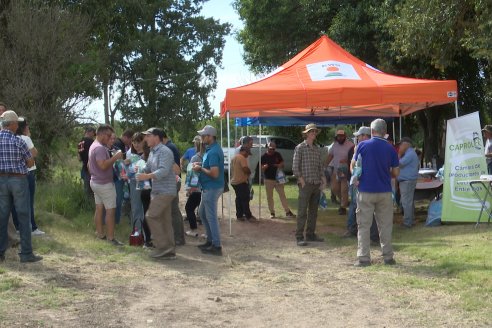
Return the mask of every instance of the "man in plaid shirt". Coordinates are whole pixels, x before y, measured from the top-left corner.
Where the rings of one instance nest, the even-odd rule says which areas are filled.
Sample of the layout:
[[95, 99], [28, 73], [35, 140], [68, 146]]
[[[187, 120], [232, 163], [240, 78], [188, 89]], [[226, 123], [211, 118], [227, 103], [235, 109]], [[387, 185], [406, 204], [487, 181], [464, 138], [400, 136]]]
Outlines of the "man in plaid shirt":
[[8, 110], [1, 115], [0, 148], [0, 262], [5, 261], [5, 252], [8, 246], [8, 239], [7, 228], [11, 207], [14, 205], [18, 215], [21, 244], [21, 250], [19, 254], [20, 262], [35, 262], [39, 261], [43, 258], [33, 254], [31, 239], [30, 209], [29, 211], [30, 196], [27, 176], [28, 172], [28, 168], [34, 166], [34, 161], [26, 143], [15, 135], [20, 120], [15, 112]]
[[[299, 189], [298, 204], [298, 210], [296, 236], [297, 246], [306, 246], [308, 241], [322, 242], [325, 240], [315, 234], [318, 208], [320, 193], [326, 185], [326, 179], [323, 166], [321, 160], [321, 149], [313, 144], [317, 135], [320, 131], [315, 124], [308, 124], [303, 132], [304, 141], [298, 145], [295, 149], [293, 161], [293, 172], [297, 179]], [[304, 239], [304, 229], [306, 232]]]

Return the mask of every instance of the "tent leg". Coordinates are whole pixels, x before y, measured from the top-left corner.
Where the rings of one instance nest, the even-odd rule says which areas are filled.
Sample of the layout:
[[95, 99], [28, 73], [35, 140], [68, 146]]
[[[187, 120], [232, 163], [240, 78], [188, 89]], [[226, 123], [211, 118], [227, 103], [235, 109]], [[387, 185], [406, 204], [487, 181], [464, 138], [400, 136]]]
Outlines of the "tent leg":
[[[229, 234], [231, 237], [232, 233], [232, 227], [231, 206], [231, 192], [229, 189], [228, 196], [228, 205], [229, 223]], [[226, 115], [227, 123], [227, 145], [229, 146], [230, 144], [230, 114], [228, 111]], [[226, 148], [228, 152], [228, 180], [230, 183], [231, 169], [231, 156], [230, 147], [227, 147]]]
[[455, 105], [455, 114], [457, 118], [459, 116], [458, 111], [458, 106], [457, 101], [456, 99], [454, 103]]
[[262, 130], [262, 126], [260, 123], [259, 128], [259, 132], [260, 136], [259, 141], [260, 139], [258, 150], [259, 155], [258, 160], [259, 158], [258, 166], [256, 169], [258, 170], [259, 184], [259, 215], [258, 219], [262, 218], [261, 213], [261, 208], [262, 200], [261, 193], [262, 187], [261, 189], [262, 184], [261, 173], [261, 149], [262, 143], [261, 145]]
[[402, 117], [400, 114], [399, 121], [399, 138], [401, 141], [402, 135]]

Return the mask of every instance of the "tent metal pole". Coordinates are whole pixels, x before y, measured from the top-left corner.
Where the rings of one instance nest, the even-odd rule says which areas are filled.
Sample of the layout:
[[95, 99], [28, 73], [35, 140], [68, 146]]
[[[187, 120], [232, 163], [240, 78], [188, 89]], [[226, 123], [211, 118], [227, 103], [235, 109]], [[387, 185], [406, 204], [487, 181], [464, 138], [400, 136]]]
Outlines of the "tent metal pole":
[[399, 140], [401, 140], [402, 136], [402, 118], [400, 114], [399, 119]]
[[261, 189], [262, 184], [261, 163], [261, 158], [262, 134], [262, 126], [263, 125], [259, 124], [259, 134], [260, 134], [258, 151], [259, 155], [258, 158], [259, 160], [257, 170], [258, 170], [259, 192], [259, 206], [258, 211], [259, 209], [258, 219], [262, 218], [261, 217], [261, 208], [262, 200], [261, 193], [262, 187]]
[[[232, 233], [232, 227], [231, 206], [231, 192], [229, 187], [228, 198], [228, 203], [229, 225], [229, 234], [231, 237]], [[230, 144], [230, 114], [228, 110], [226, 115], [227, 121], [227, 145], [229, 146]], [[228, 181], [230, 184], [231, 170], [231, 156], [230, 147], [227, 147], [226, 148], [228, 152]]]
[[455, 114], [457, 118], [459, 116], [458, 111], [458, 104], [456, 99], [454, 103], [455, 103]]
[[392, 123], [393, 129], [393, 138], [395, 138], [396, 134], [395, 123], [394, 118]]
[[[220, 145], [222, 149], [223, 147], [223, 118], [221, 118], [220, 123]], [[222, 192], [221, 199], [221, 208], [222, 206], [221, 213], [221, 218], [224, 218], [224, 195]]]

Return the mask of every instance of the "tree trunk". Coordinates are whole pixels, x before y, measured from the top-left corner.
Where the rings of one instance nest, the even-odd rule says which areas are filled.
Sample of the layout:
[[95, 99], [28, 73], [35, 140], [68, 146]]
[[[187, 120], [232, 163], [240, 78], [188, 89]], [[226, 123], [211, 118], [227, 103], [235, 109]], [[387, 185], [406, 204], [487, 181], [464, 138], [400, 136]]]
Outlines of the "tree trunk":
[[105, 78], [105, 80], [103, 83], [103, 87], [104, 107], [104, 118], [105, 124], [109, 124], [110, 122], [109, 117], [110, 119], [109, 110], [109, 84], [107, 80]]

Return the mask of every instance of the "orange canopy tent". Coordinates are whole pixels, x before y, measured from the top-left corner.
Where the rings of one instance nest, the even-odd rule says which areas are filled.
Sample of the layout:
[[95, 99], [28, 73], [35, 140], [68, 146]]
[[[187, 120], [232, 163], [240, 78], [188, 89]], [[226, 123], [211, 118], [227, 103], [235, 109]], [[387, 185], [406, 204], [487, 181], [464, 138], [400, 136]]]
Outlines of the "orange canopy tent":
[[221, 105], [221, 117], [229, 113], [231, 117], [294, 116], [317, 115], [331, 117], [340, 117], [355, 116], [400, 117], [430, 107], [457, 101], [457, 83], [453, 80], [432, 80], [409, 78], [391, 75], [380, 71], [363, 62], [350, 54], [326, 36], [322, 37], [272, 73], [259, 81], [239, 87], [227, 89], [225, 98]]

